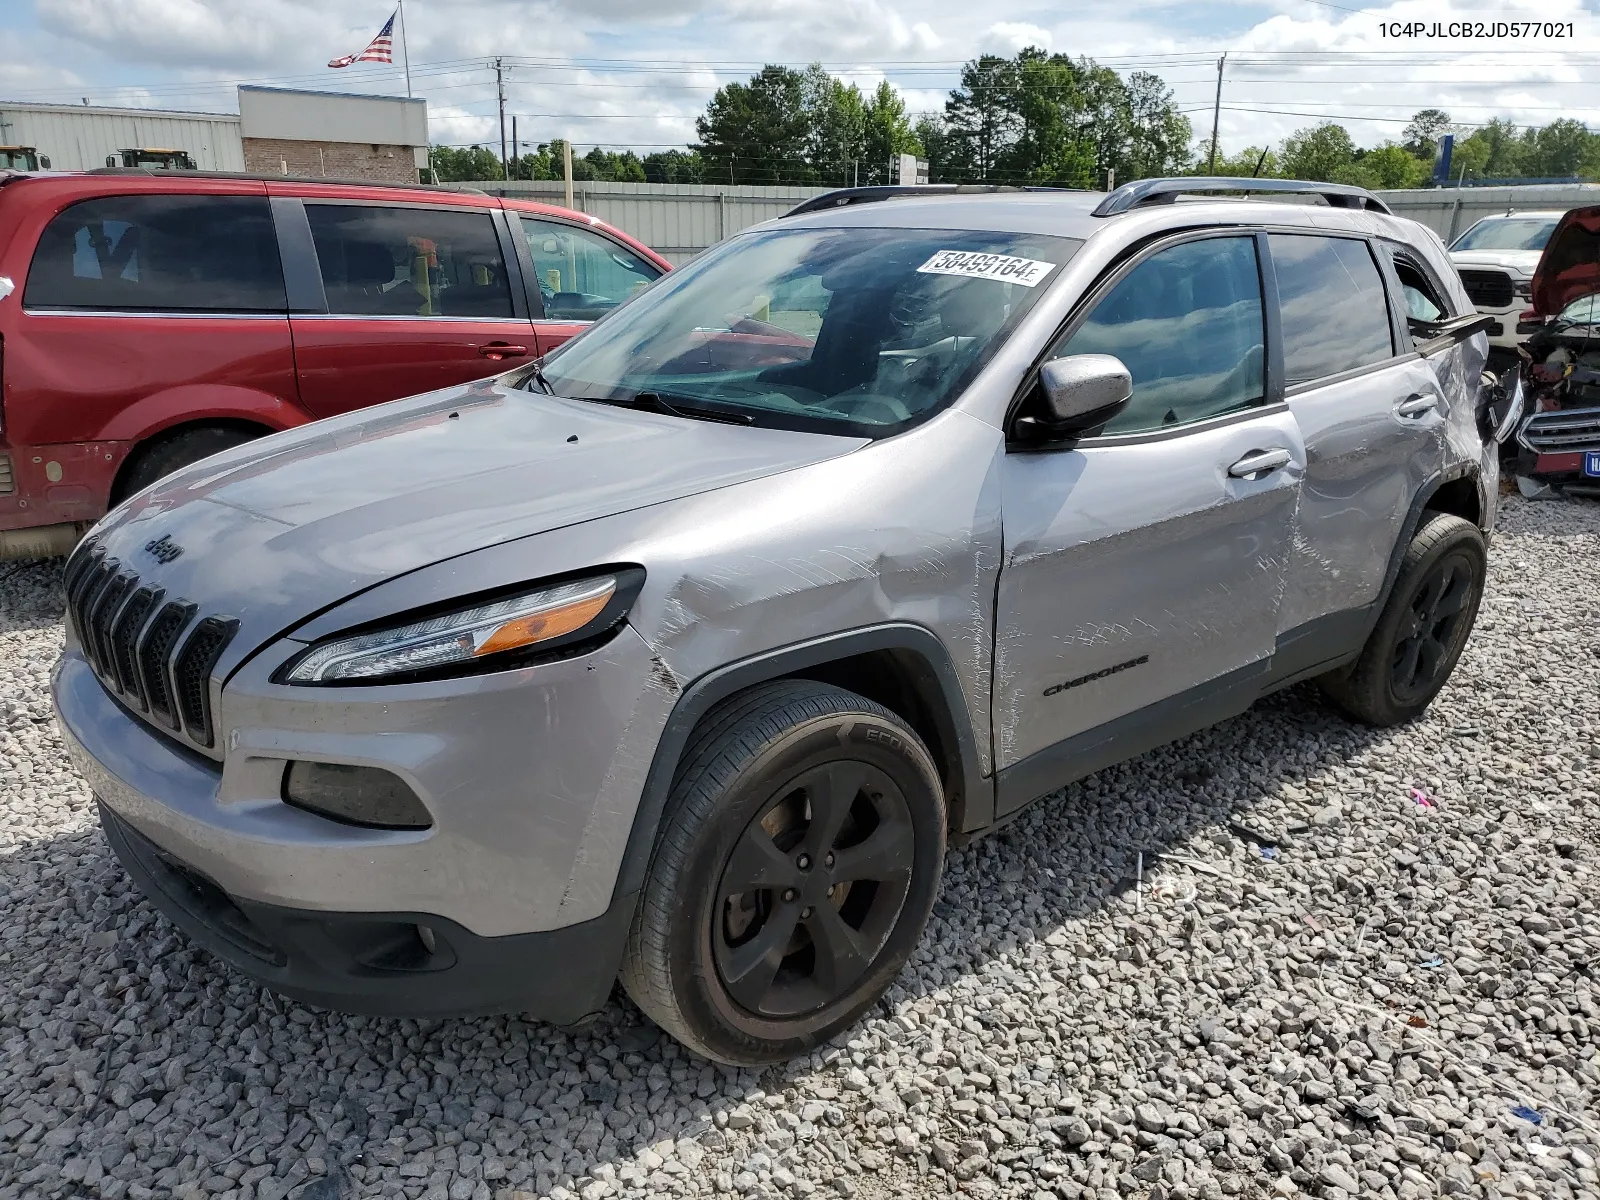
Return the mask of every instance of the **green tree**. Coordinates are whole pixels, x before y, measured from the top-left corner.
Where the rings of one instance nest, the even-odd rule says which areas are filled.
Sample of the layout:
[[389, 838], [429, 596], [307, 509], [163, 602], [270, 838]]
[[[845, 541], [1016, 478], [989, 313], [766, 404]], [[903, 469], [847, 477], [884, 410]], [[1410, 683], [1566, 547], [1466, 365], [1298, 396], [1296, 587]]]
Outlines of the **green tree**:
[[861, 178], [863, 183], [891, 182], [890, 164], [898, 154], [925, 155], [926, 151], [907, 117], [904, 99], [887, 81], [880, 81], [874, 93], [866, 99], [862, 145], [863, 167]]
[[865, 152], [866, 103], [856, 85], [846, 85], [831, 75], [819, 64], [814, 63], [804, 73], [804, 108], [809, 124], [805, 156], [812, 178], [818, 182], [850, 185], [858, 178]]
[[958, 182], [961, 177], [961, 168], [956, 159], [964, 151], [954, 143], [942, 116], [932, 113], [925, 113], [919, 116], [913, 127], [913, 134], [929, 164], [930, 182]]
[[1586, 162], [1592, 158], [1594, 137], [1580, 121], [1564, 117], [1536, 130], [1528, 129], [1523, 138], [1526, 147], [1524, 169], [1527, 174], [1536, 177], [1567, 177], [1581, 174]]
[[501, 163], [496, 153], [478, 145], [463, 148], [440, 145], [430, 147], [429, 164], [437, 182], [449, 182], [498, 180], [503, 177]]
[[[1363, 186], [1382, 189], [1405, 189], [1419, 187], [1429, 173], [1429, 163], [1416, 156], [1405, 146], [1390, 141], [1376, 148], [1358, 153], [1352, 175], [1360, 175], [1359, 181]], [[1357, 183], [1357, 178], [1346, 176], [1339, 181]]]
[[1279, 152], [1280, 166], [1285, 177], [1320, 182], [1340, 182], [1342, 175], [1348, 174], [1355, 161], [1355, 146], [1347, 130], [1334, 122], [1325, 122], [1316, 126], [1300, 130], [1285, 139]]
[[1128, 118], [1127, 139], [1122, 161], [1117, 168], [1117, 180], [1124, 182], [1135, 179], [1179, 174], [1187, 169], [1193, 157], [1190, 147], [1193, 135], [1192, 123], [1177, 108], [1173, 92], [1160, 77], [1146, 72], [1133, 72], [1126, 82]]
[[1484, 178], [1511, 178], [1532, 173], [1526, 170], [1526, 148], [1516, 125], [1508, 118], [1495, 118], [1465, 139], [1457, 142], [1454, 148], [1454, 156], [1469, 155], [1464, 163], [1458, 156], [1452, 164], [1451, 175], [1458, 177], [1464, 165], [1472, 175]]
[[1214, 172], [1208, 166], [1209, 137], [1203, 145], [1203, 151], [1193, 168], [1195, 174], [1250, 178], [1273, 178], [1281, 175], [1277, 153], [1266, 147], [1248, 147], [1232, 156], [1219, 155]]
[[946, 102], [943, 126], [945, 137], [941, 179], [953, 182], [990, 182], [1000, 169], [1005, 156], [1022, 131], [1022, 117], [1016, 110], [1018, 68], [1015, 62], [995, 55], [985, 55], [964, 65], [958, 87], [952, 90]]
[[706, 164], [697, 151], [674, 150], [652, 153], [644, 157], [642, 165], [647, 183], [700, 183], [704, 181]]
[[1430, 163], [1436, 158], [1442, 137], [1453, 129], [1449, 114], [1434, 107], [1417, 111], [1402, 133], [1403, 148], [1414, 156]]
[[769, 184], [806, 182], [812, 173], [807, 158], [814, 127], [807, 110], [807, 75], [783, 66], [767, 65], [746, 84], [732, 83], [720, 87], [695, 125], [699, 143], [694, 147], [706, 164], [706, 182]]

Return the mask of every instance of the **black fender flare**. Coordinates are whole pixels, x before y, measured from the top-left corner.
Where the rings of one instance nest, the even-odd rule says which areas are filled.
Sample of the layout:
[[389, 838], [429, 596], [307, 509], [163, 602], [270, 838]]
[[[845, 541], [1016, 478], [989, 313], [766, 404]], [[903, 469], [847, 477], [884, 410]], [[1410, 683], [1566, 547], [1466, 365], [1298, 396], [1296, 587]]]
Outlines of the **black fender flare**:
[[1376, 601], [1370, 609], [1363, 640], [1370, 636], [1389, 600], [1396, 582], [1405, 553], [1420, 527], [1431, 500], [1444, 485], [1468, 478], [1472, 479], [1478, 493], [1480, 514], [1490, 513], [1492, 497], [1486, 496], [1482, 474], [1477, 465], [1463, 462], [1446, 468], [1430, 478], [1419, 488], [1410, 505], [1399, 536], [1392, 548], [1383, 583]]
[[967, 700], [947, 646], [929, 629], [912, 623], [894, 622], [843, 632], [759, 653], [706, 673], [685, 687], [667, 720], [646, 778], [613, 891], [612, 910], [625, 906], [630, 913], [646, 877], [671, 788], [682, 753], [695, 726], [716, 703], [750, 687], [871, 651], [898, 650], [912, 654], [930, 670], [944, 705], [932, 715], [953, 751], [962, 792], [963, 826], [976, 827], [992, 823], [994, 802], [993, 779], [982, 774]]

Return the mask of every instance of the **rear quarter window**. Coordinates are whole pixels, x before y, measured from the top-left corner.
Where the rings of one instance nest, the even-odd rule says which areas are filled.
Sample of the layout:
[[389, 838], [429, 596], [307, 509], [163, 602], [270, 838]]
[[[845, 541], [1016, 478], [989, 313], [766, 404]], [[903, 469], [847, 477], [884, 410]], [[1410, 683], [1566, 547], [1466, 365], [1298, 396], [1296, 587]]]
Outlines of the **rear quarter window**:
[[269, 204], [266, 197], [183, 195], [106, 196], [73, 204], [54, 217], [39, 239], [25, 286], [24, 305], [32, 308], [200, 312], [285, 312], [287, 307], [280, 259]]
[[1281, 312], [1281, 329], [1286, 385], [1294, 386], [1384, 361], [1396, 354], [1382, 276], [1365, 240], [1327, 236], [1273, 233], [1269, 238]]

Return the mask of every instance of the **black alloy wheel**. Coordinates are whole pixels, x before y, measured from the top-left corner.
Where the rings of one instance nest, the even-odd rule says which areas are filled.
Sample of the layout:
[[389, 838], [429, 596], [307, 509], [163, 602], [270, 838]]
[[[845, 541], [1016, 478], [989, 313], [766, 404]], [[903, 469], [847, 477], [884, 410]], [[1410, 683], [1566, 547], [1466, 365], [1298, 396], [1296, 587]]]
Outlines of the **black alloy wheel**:
[[1392, 726], [1419, 716], [1449, 679], [1475, 623], [1487, 578], [1487, 550], [1483, 533], [1474, 523], [1454, 514], [1428, 512], [1403, 553], [1395, 580], [1361, 653], [1350, 666], [1320, 677], [1322, 692], [1349, 716], [1374, 727]]
[[753, 1014], [785, 1018], [814, 1011], [840, 998], [860, 979], [894, 928], [909, 886], [915, 854], [915, 834], [904, 795], [885, 772], [862, 762], [838, 761], [811, 769], [788, 783], [747, 827], [728, 857], [719, 886], [712, 950], [718, 974], [733, 999]]
[[1413, 593], [1398, 631], [1391, 667], [1390, 685], [1396, 700], [1404, 706], [1434, 692], [1442, 682], [1441, 671], [1447, 671], [1454, 661], [1453, 649], [1458, 649], [1457, 634], [1469, 616], [1469, 608], [1475, 610], [1476, 564], [1465, 550], [1457, 550], [1436, 561]]
[[852, 1024], [886, 991], [915, 948], [932, 908], [942, 869], [947, 821], [942, 778], [927, 747], [899, 715], [860, 695], [815, 681], [786, 680], [760, 685], [721, 702], [700, 721], [681, 758], [626, 945], [620, 975], [627, 992], [644, 1012], [691, 1050], [720, 1062], [748, 1067], [780, 1062], [810, 1050]]

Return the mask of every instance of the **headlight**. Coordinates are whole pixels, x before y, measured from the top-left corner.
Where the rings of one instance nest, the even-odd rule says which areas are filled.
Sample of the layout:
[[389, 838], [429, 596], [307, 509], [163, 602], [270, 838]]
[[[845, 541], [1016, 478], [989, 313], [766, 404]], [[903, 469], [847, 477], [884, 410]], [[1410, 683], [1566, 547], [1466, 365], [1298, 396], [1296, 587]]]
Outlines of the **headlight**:
[[386, 682], [505, 668], [534, 656], [603, 634], [621, 622], [643, 582], [643, 570], [634, 568], [545, 586], [397, 626], [332, 639], [311, 648], [281, 671], [279, 681], [290, 684], [328, 684]]
[[1513, 279], [1513, 293], [1516, 298], [1523, 300], [1527, 300], [1531, 299], [1531, 279]]

